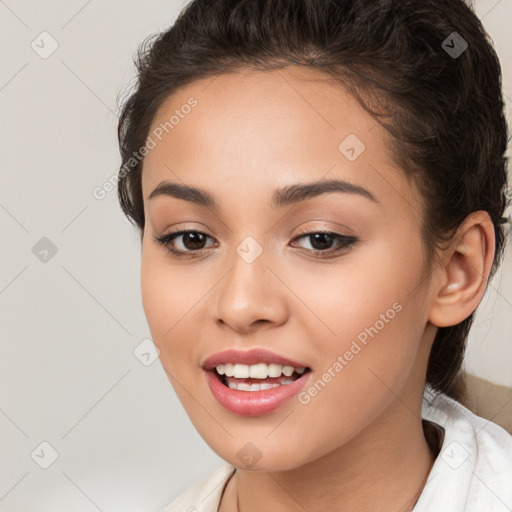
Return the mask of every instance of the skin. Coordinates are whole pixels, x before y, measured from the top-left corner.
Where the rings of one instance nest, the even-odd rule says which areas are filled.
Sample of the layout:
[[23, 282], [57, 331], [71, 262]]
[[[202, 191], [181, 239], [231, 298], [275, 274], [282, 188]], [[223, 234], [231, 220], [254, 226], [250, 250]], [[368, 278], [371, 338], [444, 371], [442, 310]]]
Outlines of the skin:
[[[426, 442], [420, 419], [428, 356], [438, 327], [459, 323], [475, 309], [483, 295], [494, 253], [494, 231], [487, 212], [471, 214], [430, 269], [426, 263], [426, 251], [420, 235], [421, 218], [420, 197], [391, 156], [386, 132], [342, 87], [326, 81], [317, 71], [291, 67], [267, 72], [245, 71], [192, 82], [167, 99], [158, 111], [149, 132], [165, 121], [193, 95], [199, 104], [145, 156], [142, 184], [146, 223], [142, 240], [141, 283], [143, 307], [163, 366], [183, 406], [202, 437], [218, 455], [239, 469], [226, 485], [219, 511], [234, 512], [238, 507], [245, 512], [271, 510], [275, 512], [337, 510], [410, 511], [435, 459]], [[212, 397], [201, 366], [206, 358], [226, 348], [264, 348], [305, 363], [312, 369], [306, 389], [320, 378], [351, 345], [352, 341], [397, 302], [403, 307], [325, 387], [305, 405], [293, 399], [272, 413], [249, 417], [228, 412]], [[329, 193], [274, 210], [269, 204], [274, 188], [321, 179], [342, 179], [368, 189], [377, 201], [352, 193]], [[219, 200], [219, 211], [165, 195], [149, 198], [151, 191], [163, 180], [205, 188]], [[358, 238], [353, 246], [323, 258], [311, 254], [318, 245], [298, 231], [313, 233], [323, 230]], [[152, 237], [184, 229], [207, 234], [203, 249], [178, 236], [173, 247], [202, 256], [178, 260]], [[355, 161], [349, 161], [337, 147], [350, 134], [354, 134], [367, 146]], [[235, 250], [246, 236], [254, 237], [263, 253], [249, 265]], [[249, 442], [256, 446], [262, 457], [249, 468], [236, 454]]]

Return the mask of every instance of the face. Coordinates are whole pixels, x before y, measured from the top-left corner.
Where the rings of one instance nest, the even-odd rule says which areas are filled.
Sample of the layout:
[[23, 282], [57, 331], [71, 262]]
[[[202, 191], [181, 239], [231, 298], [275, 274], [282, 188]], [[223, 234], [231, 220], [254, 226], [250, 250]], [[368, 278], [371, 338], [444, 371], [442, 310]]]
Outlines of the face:
[[[142, 301], [152, 336], [160, 352], [160, 360], [178, 396], [197, 430], [217, 454], [235, 466], [261, 470], [294, 469], [354, 442], [360, 432], [399, 412], [397, 396], [405, 399], [411, 389], [422, 392], [429, 347], [426, 334], [430, 288], [420, 230], [420, 199], [389, 153], [385, 130], [338, 84], [331, 83], [315, 71], [290, 67], [277, 71], [227, 74], [194, 82], [167, 99], [155, 116], [150, 131], [153, 147], [145, 158], [142, 179], [145, 217], [141, 269]], [[183, 193], [182, 186], [198, 188], [204, 193]]]

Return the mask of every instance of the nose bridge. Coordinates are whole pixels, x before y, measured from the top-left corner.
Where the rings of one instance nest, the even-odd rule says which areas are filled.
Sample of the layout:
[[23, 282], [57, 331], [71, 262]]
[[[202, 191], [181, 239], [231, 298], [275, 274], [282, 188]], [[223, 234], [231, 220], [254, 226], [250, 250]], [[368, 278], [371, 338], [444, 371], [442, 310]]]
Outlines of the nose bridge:
[[231, 259], [231, 269], [223, 281], [218, 295], [217, 318], [234, 329], [242, 331], [248, 330], [254, 323], [264, 320], [271, 323], [281, 323], [284, 319], [286, 312], [285, 298], [279, 289], [278, 282], [273, 275], [267, 268], [270, 250], [265, 248], [254, 236], [246, 236], [236, 247]]

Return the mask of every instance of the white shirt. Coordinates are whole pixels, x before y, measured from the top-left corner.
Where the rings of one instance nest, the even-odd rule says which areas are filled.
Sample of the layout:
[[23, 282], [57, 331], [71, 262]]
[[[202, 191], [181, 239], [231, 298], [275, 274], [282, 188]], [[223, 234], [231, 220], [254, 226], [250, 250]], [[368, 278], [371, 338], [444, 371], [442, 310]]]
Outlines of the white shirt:
[[[431, 388], [427, 385], [423, 398], [422, 417], [436, 424], [444, 430], [441, 450], [434, 463], [425, 486], [414, 508], [414, 512], [512, 512], [512, 435], [496, 424], [474, 414], [462, 405], [444, 394], [434, 395]], [[217, 512], [224, 488], [236, 468], [226, 463], [206, 477], [189, 488], [164, 509], [164, 512]]]

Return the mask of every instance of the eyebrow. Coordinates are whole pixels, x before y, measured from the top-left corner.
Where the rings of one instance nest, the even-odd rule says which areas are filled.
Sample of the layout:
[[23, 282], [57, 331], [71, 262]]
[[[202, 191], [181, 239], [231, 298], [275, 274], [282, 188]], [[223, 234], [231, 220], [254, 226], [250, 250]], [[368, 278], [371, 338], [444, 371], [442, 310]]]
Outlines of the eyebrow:
[[[293, 204], [313, 198], [323, 194], [336, 192], [360, 195], [378, 204], [379, 202], [372, 193], [363, 187], [346, 181], [330, 179], [332, 180], [321, 180], [304, 184], [296, 184], [285, 186], [274, 191], [270, 205], [273, 209]], [[220, 207], [220, 203], [215, 196], [206, 190], [187, 185], [164, 181], [159, 183], [151, 193], [149, 199], [162, 195], [169, 196], [187, 201], [218, 211]]]

